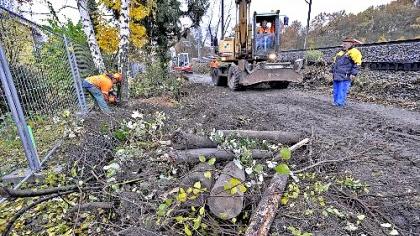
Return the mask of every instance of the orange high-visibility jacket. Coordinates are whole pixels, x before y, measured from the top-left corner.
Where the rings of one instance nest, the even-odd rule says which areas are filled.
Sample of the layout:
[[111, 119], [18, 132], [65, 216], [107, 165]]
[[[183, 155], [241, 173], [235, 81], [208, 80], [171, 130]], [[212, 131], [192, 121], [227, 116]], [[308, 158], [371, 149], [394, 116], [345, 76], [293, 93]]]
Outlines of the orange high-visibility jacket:
[[112, 88], [113, 84], [112, 80], [107, 76], [104, 74], [100, 75], [97, 75], [89, 77], [88, 76], [85, 80], [96, 87], [101, 90], [101, 91], [104, 95], [108, 95]]
[[264, 27], [259, 27], [258, 32], [259, 34], [268, 33], [274, 33], [275, 29], [274, 31], [274, 27], [268, 28], [270, 27], [262, 28]]

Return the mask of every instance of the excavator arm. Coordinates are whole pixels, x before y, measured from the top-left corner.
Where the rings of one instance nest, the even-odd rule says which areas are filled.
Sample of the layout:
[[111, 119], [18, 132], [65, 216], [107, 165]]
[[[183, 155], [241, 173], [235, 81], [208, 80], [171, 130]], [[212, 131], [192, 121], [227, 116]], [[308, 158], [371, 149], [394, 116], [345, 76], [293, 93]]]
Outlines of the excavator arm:
[[251, 0], [234, 0], [237, 5], [237, 15], [238, 23], [236, 31], [237, 48], [237, 52], [239, 57], [242, 57], [249, 53], [249, 49], [252, 47], [249, 45], [249, 37], [248, 22], [250, 14], [250, 8]]

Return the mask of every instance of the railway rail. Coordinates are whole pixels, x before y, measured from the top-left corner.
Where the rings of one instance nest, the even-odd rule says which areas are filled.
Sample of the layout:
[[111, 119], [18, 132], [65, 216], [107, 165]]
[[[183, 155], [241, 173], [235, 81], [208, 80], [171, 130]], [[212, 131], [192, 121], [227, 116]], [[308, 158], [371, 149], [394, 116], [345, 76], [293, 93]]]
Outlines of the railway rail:
[[[364, 57], [362, 64], [362, 68], [368, 68], [372, 70], [383, 70], [406, 71], [420, 71], [420, 39], [410, 39], [406, 40], [401, 40], [384, 42], [363, 44], [358, 46]], [[323, 61], [327, 63], [332, 63], [332, 59], [337, 52], [342, 46], [333, 46], [331, 47], [326, 47], [306, 49], [283, 50], [280, 54], [280, 59], [284, 61], [293, 61], [299, 58], [304, 58], [307, 51], [321, 51], [323, 54]], [[309, 63], [314, 63], [313, 61], [309, 61]]]

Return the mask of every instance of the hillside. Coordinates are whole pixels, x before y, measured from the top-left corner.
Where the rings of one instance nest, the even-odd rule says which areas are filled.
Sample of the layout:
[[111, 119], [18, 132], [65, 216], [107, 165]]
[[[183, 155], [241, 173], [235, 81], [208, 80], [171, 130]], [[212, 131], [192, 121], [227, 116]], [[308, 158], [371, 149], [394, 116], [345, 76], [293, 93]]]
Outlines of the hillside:
[[[322, 13], [314, 17], [311, 23], [308, 44], [311, 47], [320, 47], [337, 45], [345, 36], [352, 36], [366, 43], [378, 42], [416, 38], [420, 38], [420, 8], [415, 6], [412, 0], [396, 0], [387, 5], [369, 8], [364, 11], [357, 14], [353, 14], [343, 11], [332, 13]], [[294, 21], [285, 30], [283, 37], [283, 49], [295, 49], [303, 47], [304, 31], [304, 27], [299, 21]]]

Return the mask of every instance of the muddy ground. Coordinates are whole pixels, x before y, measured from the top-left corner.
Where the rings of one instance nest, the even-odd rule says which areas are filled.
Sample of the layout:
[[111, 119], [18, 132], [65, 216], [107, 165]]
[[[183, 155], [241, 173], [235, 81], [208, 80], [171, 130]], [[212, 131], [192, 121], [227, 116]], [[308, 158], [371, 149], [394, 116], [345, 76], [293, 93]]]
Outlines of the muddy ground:
[[420, 112], [406, 110], [401, 108], [365, 103], [351, 99], [345, 109], [332, 106], [328, 90], [314, 91], [297, 87], [284, 90], [275, 90], [259, 88], [238, 92], [233, 92], [223, 87], [213, 87], [207, 84], [210, 80], [205, 76], [195, 76], [189, 81], [193, 82], [184, 89], [184, 95], [177, 106], [172, 106], [139, 100], [130, 105], [132, 109], [160, 110], [168, 114], [171, 130], [178, 129], [190, 132], [208, 132], [214, 129], [240, 129], [300, 131], [313, 139], [310, 148], [296, 154], [292, 167], [299, 169], [322, 160], [333, 160], [349, 157], [351, 161], [319, 166], [314, 170], [327, 180], [331, 176], [341, 176], [350, 175], [359, 180], [370, 190], [355, 196], [336, 191], [326, 197], [328, 203], [349, 214], [365, 214], [370, 221], [363, 227], [363, 231], [345, 231], [346, 222], [339, 219], [332, 220], [317, 214], [303, 215], [306, 206], [297, 204], [281, 208], [279, 213], [271, 229], [274, 235], [287, 235], [291, 233], [284, 226], [292, 225], [318, 235], [386, 235], [391, 231], [378, 225], [388, 222], [395, 226], [400, 235], [420, 235], [420, 200], [418, 193], [420, 186]]

